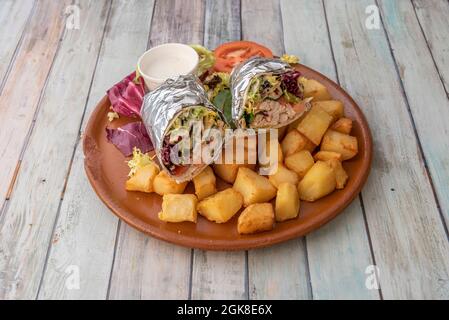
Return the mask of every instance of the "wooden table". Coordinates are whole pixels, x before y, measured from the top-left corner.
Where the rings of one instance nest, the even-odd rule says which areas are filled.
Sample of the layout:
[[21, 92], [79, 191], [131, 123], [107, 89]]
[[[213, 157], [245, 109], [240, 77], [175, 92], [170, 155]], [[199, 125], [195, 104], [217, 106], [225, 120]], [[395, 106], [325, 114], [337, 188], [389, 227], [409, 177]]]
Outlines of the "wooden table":
[[[147, 299], [151, 298], [300, 299], [449, 299], [449, 98], [449, 2], [445, 0], [312, 0], [227, 0], [148, 0], [60, 0], [0, 0], [0, 299]], [[320, 71], [341, 84], [361, 106], [370, 124], [374, 139], [374, 160], [370, 177], [360, 196], [335, 220], [311, 235], [269, 248], [244, 252], [210, 252], [179, 247], [143, 235], [118, 220], [96, 197], [85, 176], [80, 138], [92, 110], [108, 88], [133, 70], [139, 55], [149, 47], [166, 42], [202, 43], [211, 49], [222, 42], [237, 39], [255, 40], [271, 47], [276, 54], [286, 52], [300, 56], [303, 63]], [[375, 4], [379, 8], [381, 19], [377, 20]]]

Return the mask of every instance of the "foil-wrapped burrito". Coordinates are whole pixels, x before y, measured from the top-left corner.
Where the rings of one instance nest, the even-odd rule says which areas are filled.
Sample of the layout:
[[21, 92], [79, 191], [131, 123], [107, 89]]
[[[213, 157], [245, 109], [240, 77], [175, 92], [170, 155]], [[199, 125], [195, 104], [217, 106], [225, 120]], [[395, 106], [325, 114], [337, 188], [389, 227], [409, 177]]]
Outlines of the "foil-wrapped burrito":
[[157, 89], [145, 95], [141, 111], [141, 116], [152, 141], [159, 161], [163, 169], [178, 183], [190, 180], [199, 173], [209, 164], [213, 162], [219, 157], [225, 139], [225, 129], [229, 127], [221, 111], [208, 101], [206, 94], [197, 77], [193, 75], [181, 76], [174, 80], [170, 79], [165, 82]]
[[310, 109], [310, 99], [304, 99], [304, 88], [300, 80], [301, 74], [287, 63], [277, 59], [256, 57], [248, 60], [237, 66], [231, 73], [232, 109], [232, 118], [235, 125], [239, 128], [277, 128], [285, 126], [299, 118], [303, 114]]

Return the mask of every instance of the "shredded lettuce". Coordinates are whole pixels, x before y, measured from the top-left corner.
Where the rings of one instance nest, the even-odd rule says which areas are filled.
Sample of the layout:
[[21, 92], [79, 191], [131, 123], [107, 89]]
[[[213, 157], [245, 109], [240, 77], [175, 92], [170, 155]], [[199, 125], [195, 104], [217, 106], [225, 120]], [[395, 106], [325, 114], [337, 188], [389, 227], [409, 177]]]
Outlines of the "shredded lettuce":
[[118, 119], [119, 117], [118, 113], [114, 111], [109, 112], [107, 113], [108, 121], [111, 122], [115, 119]]
[[198, 76], [202, 75], [205, 71], [212, 67], [215, 63], [215, 57], [213, 52], [202, 46], [197, 44], [192, 44], [191, 47], [196, 51], [199, 56], [199, 63], [197, 69], [197, 74]]
[[295, 104], [301, 101], [298, 97], [293, 94], [292, 94], [286, 90], [284, 90], [283, 93], [286, 100], [290, 103]]
[[142, 153], [140, 149], [134, 147], [132, 157], [132, 159], [127, 162], [128, 166], [130, 169], [130, 171], [128, 175], [130, 177], [134, 175], [138, 169], [146, 166], [152, 163], [154, 163], [153, 162], [148, 153], [144, 154]]
[[284, 54], [280, 59], [285, 62], [291, 64], [295, 64], [299, 63], [300, 60], [299, 57], [298, 57], [294, 55]]

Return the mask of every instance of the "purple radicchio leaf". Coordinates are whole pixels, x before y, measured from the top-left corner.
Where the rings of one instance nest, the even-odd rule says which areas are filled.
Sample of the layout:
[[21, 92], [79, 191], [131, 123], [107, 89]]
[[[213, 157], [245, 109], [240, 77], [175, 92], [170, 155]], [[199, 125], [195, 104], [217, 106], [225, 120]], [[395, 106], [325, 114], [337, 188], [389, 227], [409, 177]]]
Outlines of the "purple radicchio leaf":
[[136, 72], [133, 72], [111, 88], [107, 92], [107, 94], [111, 103], [111, 107], [114, 111], [123, 116], [130, 117], [139, 117], [141, 107], [145, 93], [143, 78], [141, 77], [136, 77]]
[[141, 150], [142, 153], [146, 153], [153, 150], [153, 146], [150, 138], [143, 123], [141, 122], [134, 122], [125, 125], [116, 129], [106, 128], [108, 142], [113, 144], [126, 156], [132, 156], [133, 148], [135, 147]]

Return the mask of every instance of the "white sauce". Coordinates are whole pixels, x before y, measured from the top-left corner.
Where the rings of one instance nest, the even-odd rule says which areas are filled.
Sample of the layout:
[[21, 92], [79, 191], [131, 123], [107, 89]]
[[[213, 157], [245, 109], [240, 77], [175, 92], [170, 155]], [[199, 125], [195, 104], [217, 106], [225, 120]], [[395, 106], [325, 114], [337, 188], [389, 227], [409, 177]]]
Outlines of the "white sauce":
[[181, 56], [168, 55], [163, 57], [156, 61], [157, 60], [148, 61], [144, 67], [143, 65], [143, 72], [148, 75], [155, 78], [161, 79], [165, 79], [175, 77], [182, 74], [186, 74], [190, 72], [192, 67], [190, 61], [186, 61], [185, 57]]

